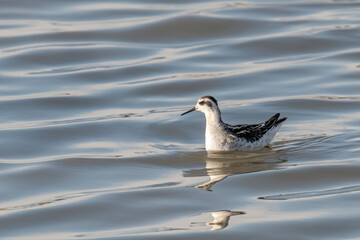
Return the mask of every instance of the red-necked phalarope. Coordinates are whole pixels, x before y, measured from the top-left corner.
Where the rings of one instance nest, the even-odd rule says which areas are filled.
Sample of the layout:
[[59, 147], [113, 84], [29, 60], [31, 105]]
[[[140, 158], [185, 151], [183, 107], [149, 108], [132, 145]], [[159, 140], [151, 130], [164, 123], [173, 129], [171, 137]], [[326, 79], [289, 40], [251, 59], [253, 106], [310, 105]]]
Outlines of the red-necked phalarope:
[[221, 113], [216, 99], [211, 96], [202, 96], [197, 102], [196, 106], [181, 115], [196, 111], [204, 112], [206, 119], [205, 145], [207, 151], [234, 151], [232, 150], [247, 151], [258, 150], [268, 145], [275, 135], [283, 123], [287, 119], [286, 117], [279, 119], [280, 113], [277, 113], [268, 120], [263, 123], [255, 124], [246, 124], [234, 125], [234, 126], [224, 123], [221, 118]]

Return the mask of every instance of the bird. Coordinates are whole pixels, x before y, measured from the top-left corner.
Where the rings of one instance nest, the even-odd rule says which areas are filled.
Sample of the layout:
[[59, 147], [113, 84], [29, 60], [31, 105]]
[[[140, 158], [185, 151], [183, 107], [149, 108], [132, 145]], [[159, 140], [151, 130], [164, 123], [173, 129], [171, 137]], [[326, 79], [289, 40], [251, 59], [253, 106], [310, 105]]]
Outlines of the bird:
[[258, 124], [244, 124], [232, 125], [222, 122], [221, 113], [217, 100], [212, 96], [207, 95], [199, 98], [195, 107], [194, 107], [180, 115], [182, 116], [194, 111], [199, 111], [205, 114], [206, 121], [205, 140], [205, 145], [206, 151], [253, 151], [258, 150], [266, 146], [268, 146], [283, 123], [288, 117], [280, 118], [280, 113], [277, 113], [266, 121]]

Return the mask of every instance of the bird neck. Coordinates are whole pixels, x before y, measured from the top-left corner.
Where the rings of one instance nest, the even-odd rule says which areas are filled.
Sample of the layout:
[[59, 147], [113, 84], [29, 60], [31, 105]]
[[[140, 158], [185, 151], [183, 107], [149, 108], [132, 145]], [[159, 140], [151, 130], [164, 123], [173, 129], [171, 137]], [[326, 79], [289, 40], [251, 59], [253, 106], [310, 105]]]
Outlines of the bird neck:
[[217, 110], [213, 110], [206, 112], [205, 111], [206, 122], [207, 126], [212, 127], [214, 127], [222, 125], [221, 113], [220, 110], [216, 109]]

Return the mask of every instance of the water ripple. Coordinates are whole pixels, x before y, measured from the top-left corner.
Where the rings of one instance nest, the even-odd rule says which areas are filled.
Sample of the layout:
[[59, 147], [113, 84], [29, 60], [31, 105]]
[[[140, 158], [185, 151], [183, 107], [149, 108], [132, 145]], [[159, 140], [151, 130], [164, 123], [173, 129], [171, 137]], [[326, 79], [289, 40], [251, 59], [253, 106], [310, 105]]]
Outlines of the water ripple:
[[[0, 238], [12, 239], [138, 238], [145, 239], [191, 238], [214, 239], [213, 230], [219, 230], [216, 237], [266, 239], [270, 231], [273, 239], [356, 238], [359, 234], [357, 207], [359, 194], [359, 160], [360, 90], [359, 73], [360, 0], [237, 1], [190, 0], [176, 1], [165, 0], [105, 1], [20, 0], [0, 2], [0, 175], [1, 186], [0, 203]], [[224, 121], [231, 124], [260, 122], [277, 112], [288, 117], [269, 149], [254, 153], [208, 154], [204, 149], [204, 118], [197, 112], [182, 118], [180, 114], [194, 105], [198, 96], [213, 95], [218, 99]]]
[[286, 194], [272, 195], [261, 197], [257, 198], [259, 199], [268, 200], [289, 200], [301, 198], [306, 198], [319, 197], [337, 194], [351, 193], [355, 192], [360, 191], [360, 185], [356, 185], [358, 186], [352, 186], [344, 187], [333, 189], [322, 190], [316, 191], [304, 192], [292, 193]]

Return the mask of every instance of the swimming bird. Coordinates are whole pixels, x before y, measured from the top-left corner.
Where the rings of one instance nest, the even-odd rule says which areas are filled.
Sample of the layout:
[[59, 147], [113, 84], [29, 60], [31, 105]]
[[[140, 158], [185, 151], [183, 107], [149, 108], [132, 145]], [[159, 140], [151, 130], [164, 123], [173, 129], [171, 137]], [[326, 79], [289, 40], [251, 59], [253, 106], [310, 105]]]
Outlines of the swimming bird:
[[230, 125], [222, 121], [221, 116], [221, 112], [219, 108], [217, 100], [212, 96], [204, 96], [199, 98], [195, 107], [181, 114], [181, 116], [194, 111], [199, 111], [205, 114], [206, 121], [205, 142], [206, 151], [252, 151], [260, 149], [268, 145], [271, 141], [287, 117], [279, 119], [280, 113], [276, 114], [263, 123], [255, 124], [248, 124]]

